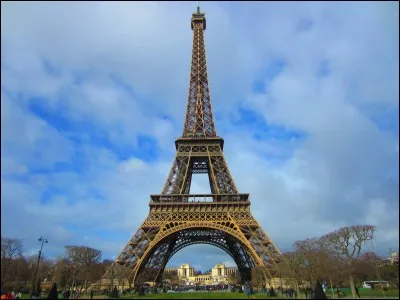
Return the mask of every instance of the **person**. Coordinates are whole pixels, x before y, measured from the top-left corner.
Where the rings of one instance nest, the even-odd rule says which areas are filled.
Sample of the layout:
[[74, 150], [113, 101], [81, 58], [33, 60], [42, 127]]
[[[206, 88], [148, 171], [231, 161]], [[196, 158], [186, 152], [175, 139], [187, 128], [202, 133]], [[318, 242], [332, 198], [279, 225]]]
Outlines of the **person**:
[[90, 294], [90, 299], [93, 299], [94, 294], [93, 289], [91, 289]]
[[246, 286], [245, 289], [245, 293], [249, 299], [250, 295], [250, 288]]
[[322, 286], [320, 281], [317, 281], [316, 284], [315, 291], [313, 297], [313, 299], [327, 299], [327, 297], [324, 291], [323, 290]]
[[341, 290], [337, 287], [337, 291], [336, 289], [338, 297], [338, 298], [342, 298], [343, 296], [343, 294]]
[[52, 287], [48, 294], [47, 299], [58, 299], [58, 297], [57, 284], [54, 282]]
[[276, 293], [273, 287], [271, 287], [269, 293], [269, 294], [271, 297], [275, 297], [276, 295]]
[[17, 294], [16, 299], [21, 299], [22, 297], [22, 296], [21, 292], [17, 292], [19, 293]]

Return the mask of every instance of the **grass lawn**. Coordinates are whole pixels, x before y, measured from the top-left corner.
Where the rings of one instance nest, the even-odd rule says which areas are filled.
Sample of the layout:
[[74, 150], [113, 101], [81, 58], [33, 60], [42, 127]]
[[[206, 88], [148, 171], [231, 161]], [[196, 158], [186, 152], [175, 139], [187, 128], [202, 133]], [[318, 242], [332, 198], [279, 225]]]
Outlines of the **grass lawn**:
[[[383, 296], [382, 290], [378, 290], [376, 288], [375, 290], [367, 291], [359, 291], [359, 293], [361, 297], [366, 296], [370, 296], [383, 297], [384, 295]], [[388, 297], [398, 297], [399, 295], [399, 290], [387, 290], [389, 291], [384, 291], [385, 296]]]
[[[212, 293], [204, 292], [178, 292], [174, 293], [168, 293], [152, 294], [148, 294], [144, 296], [134, 295], [130, 295], [122, 296], [118, 299], [247, 299], [248, 297], [243, 293], [221, 292], [210, 292]], [[261, 294], [253, 294], [248, 298], [255, 299], [267, 299], [272, 298], [265, 295], [260, 293]], [[92, 298], [97, 299], [111, 299], [110, 297], [103, 295], [96, 295]], [[30, 294], [23, 294], [21, 299], [30, 299]], [[89, 296], [84, 295], [80, 298], [85, 299], [89, 299]]]
[[[392, 290], [384, 291], [384, 295], [381, 289], [359, 289], [359, 293], [362, 298], [364, 297], [368, 298], [375, 297], [399, 297], [399, 290]], [[350, 297], [351, 299], [351, 290], [348, 288], [344, 289], [340, 289], [345, 292], [346, 296], [346, 298]], [[331, 297], [332, 297], [331, 291], [329, 289], [326, 294]], [[334, 292], [335, 297], [336, 299], [337, 295], [335, 291]]]
[[[244, 293], [222, 292], [210, 292], [212, 293], [204, 292], [179, 292], [173, 293], [148, 294], [144, 296], [130, 295], [122, 296], [121, 299], [248, 299], [248, 298]], [[383, 298], [383, 295], [381, 291], [376, 291], [372, 290], [367, 292], [360, 293], [361, 298]], [[286, 297], [270, 297], [262, 293], [259, 293], [250, 295], [250, 299], [274, 299], [278, 298], [281, 299]], [[392, 290], [390, 291], [386, 291], [385, 294], [386, 298], [399, 299], [399, 290]], [[109, 299], [108, 297], [104, 296], [95, 296], [94, 299]], [[305, 294], [300, 294], [296, 299], [305, 299]], [[346, 298], [352, 298], [351, 293], [346, 294]], [[328, 298], [332, 298], [332, 296], [329, 292]], [[336, 293], [334, 299], [337, 296]]]
[[[212, 293], [204, 292], [175, 292], [177, 293], [172, 293], [148, 294], [144, 296], [134, 295], [129, 295], [123, 296], [119, 299], [249, 299], [272, 299], [264, 294], [260, 293], [251, 295], [248, 298], [245, 293], [222, 292], [210, 292]], [[93, 298], [100, 299], [106, 299], [106, 296], [96, 296]], [[275, 296], [271, 298], [276, 298]]]
[[[135, 295], [131, 295], [121, 296], [120, 300], [121, 299], [248, 299], [245, 293], [223, 292], [177, 292], [175, 293], [168, 293], [152, 294], [148, 294], [144, 296]], [[381, 290], [372, 290], [362, 291], [361, 289], [360, 294], [361, 298], [384, 298]], [[249, 299], [272, 299], [276, 298], [281, 299], [286, 297], [270, 297], [262, 293], [258, 293], [250, 295]], [[399, 290], [390, 290], [385, 292], [385, 297], [393, 299], [399, 299]], [[102, 295], [95, 295], [93, 299], [110, 299], [108, 296]], [[31, 295], [27, 294], [23, 294], [21, 299], [29, 299]], [[346, 291], [346, 298], [352, 298], [351, 291]], [[300, 294], [296, 299], [305, 299], [304, 294]], [[328, 298], [332, 298], [332, 295], [329, 290], [327, 294]], [[87, 299], [90, 297], [83, 294], [83, 299]], [[335, 300], [337, 297], [336, 292], [334, 296]]]
[[[174, 293], [170, 293], [150, 294], [144, 295], [146, 296], [132, 295], [122, 296], [121, 299], [247, 299], [248, 297], [243, 293], [223, 292], [178, 292]], [[267, 299], [271, 298], [264, 294], [258, 293], [260, 294], [252, 294], [249, 298], [254, 299]]]

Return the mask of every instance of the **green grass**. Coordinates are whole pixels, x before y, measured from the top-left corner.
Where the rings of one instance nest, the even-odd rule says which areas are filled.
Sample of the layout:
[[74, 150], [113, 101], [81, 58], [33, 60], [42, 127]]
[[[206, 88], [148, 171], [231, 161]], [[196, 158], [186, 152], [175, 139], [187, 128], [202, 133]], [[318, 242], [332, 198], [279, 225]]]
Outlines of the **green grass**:
[[[374, 289], [375, 290], [365, 291], [359, 291], [360, 296], [370, 296], [383, 297], [383, 293], [382, 290]], [[385, 296], [390, 297], [398, 297], [399, 295], [399, 290], [387, 290], [389, 291], [384, 291]]]
[[[361, 297], [385, 297], [383, 296], [390, 297], [399, 297], [399, 290], [392, 290], [384, 291], [384, 295], [383, 294], [381, 289], [363, 289], [359, 288], [359, 293]], [[350, 288], [341, 288], [341, 290], [345, 292], [346, 296], [347, 297], [352, 295], [351, 290]], [[329, 296], [331, 296], [332, 295], [330, 290], [325, 293]], [[335, 289], [334, 292], [335, 297], [337, 296], [336, 291]]]
[[[222, 292], [210, 292], [212, 293], [204, 292], [178, 292], [176, 293], [172, 293], [148, 294], [144, 296], [134, 295], [130, 295], [122, 296], [121, 299], [245, 299], [249, 298], [244, 293]], [[372, 290], [370, 291], [366, 291], [360, 292], [360, 297], [365, 298], [374, 297], [383, 298], [381, 291]], [[270, 297], [262, 293], [258, 293], [250, 295], [249, 299], [270, 299], [283, 298], [281, 297]], [[389, 291], [385, 291], [385, 296], [389, 298], [399, 297], [399, 290], [391, 290]], [[106, 296], [96, 296], [93, 298], [100, 299], [110, 299]], [[299, 300], [305, 298], [304, 294], [297, 295]], [[351, 298], [351, 292], [346, 293], [346, 298]], [[326, 295], [331, 299], [331, 294], [329, 293]], [[334, 298], [336, 298], [336, 293]]]
[[[249, 298], [243, 293], [225, 292], [177, 292], [175, 293], [168, 293], [152, 294], [148, 294], [144, 296], [134, 295], [130, 295], [122, 296], [121, 299], [245, 299]], [[249, 299], [271, 299], [267, 295], [259, 293], [260, 294], [256, 294], [250, 295]], [[95, 296], [94, 298], [100, 299], [108, 298], [103, 296]]]
[[[129, 295], [121, 296], [120, 300], [121, 299], [245, 299], [249, 298], [243, 293], [227, 292], [178, 292], [174, 293], [146, 294], [145, 296], [133, 295]], [[382, 290], [361, 290], [359, 291], [361, 298], [370, 298], [372, 297], [383, 298]], [[261, 293], [258, 293], [250, 295], [250, 299], [275, 299], [280, 297], [270, 297], [265, 294]], [[389, 298], [399, 297], [399, 290], [390, 290], [385, 292], [385, 296]], [[110, 299], [108, 296], [102, 295], [95, 295], [93, 299]], [[350, 289], [341, 289], [346, 291], [346, 298], [352, 298]], [[21, 299], [30, 299], [30, 294], [23, 294]], [[305, 298], [303, 294], [298, 295], [298, 299], [302, 299]], [[332, 295], [330, 291], [328, 291], [327, 295], [330, 299]], [[88, 296], [84, 295], [80, 298], [89, 298]], [[337, 297], [335, 292], [335, 298]]]

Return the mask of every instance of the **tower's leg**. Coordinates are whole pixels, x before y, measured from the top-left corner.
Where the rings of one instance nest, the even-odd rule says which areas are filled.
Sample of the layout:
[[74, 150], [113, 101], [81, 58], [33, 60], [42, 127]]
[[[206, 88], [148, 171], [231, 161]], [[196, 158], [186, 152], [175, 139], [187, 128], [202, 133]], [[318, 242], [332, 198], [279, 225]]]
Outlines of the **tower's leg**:
[[[179, 156], [177, 155], [172, 166], [167, 179], [162, 190], [162, 194], [166, 195], [173, 194], [184, 194], [184, 187], [190, 186], [191, 176], [191, 172], [189, 172], [190, 160], [190, 156]], [[190, 177], [187, 176], [190, 175]]]

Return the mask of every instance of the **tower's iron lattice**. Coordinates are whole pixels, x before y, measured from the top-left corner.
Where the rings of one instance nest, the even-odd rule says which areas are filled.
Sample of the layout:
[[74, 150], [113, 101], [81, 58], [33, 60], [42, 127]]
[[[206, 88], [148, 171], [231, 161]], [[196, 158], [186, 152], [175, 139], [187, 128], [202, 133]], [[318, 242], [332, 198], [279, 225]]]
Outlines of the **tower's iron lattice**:
[[[237, 265], [243, 281], [250, 280], [252, 267], [264, 267], [267, 275], [278, 263], [281, 255], [278, 249], [251, 214], [249, 194], [240, 194], [229, 171], [223, 152], [224, 141], [216, 133], [209, 90], [204, 39], [204, 32], [206, 28], [206, 18], [197, 6], [197, 11], [192, 15], [191, 26], [193, 33], [193, 43], [188, 101], [182, 137], [176, 140], [176, 156], [160, 195], [151, 195], [149, 215], [123, 249], [103, 278], [109, 277], [111, 273], [119, 269], [130, 282], [136, 285], [145, 282], [159, 282], [165, 267], [171, 257], [179, 250], [189, 245], [201, 243], [217, 246], [230, 255]], [[211, 194], [190, 194], [191, 179], [193, 173], [207, 173], [211, 189]]]

